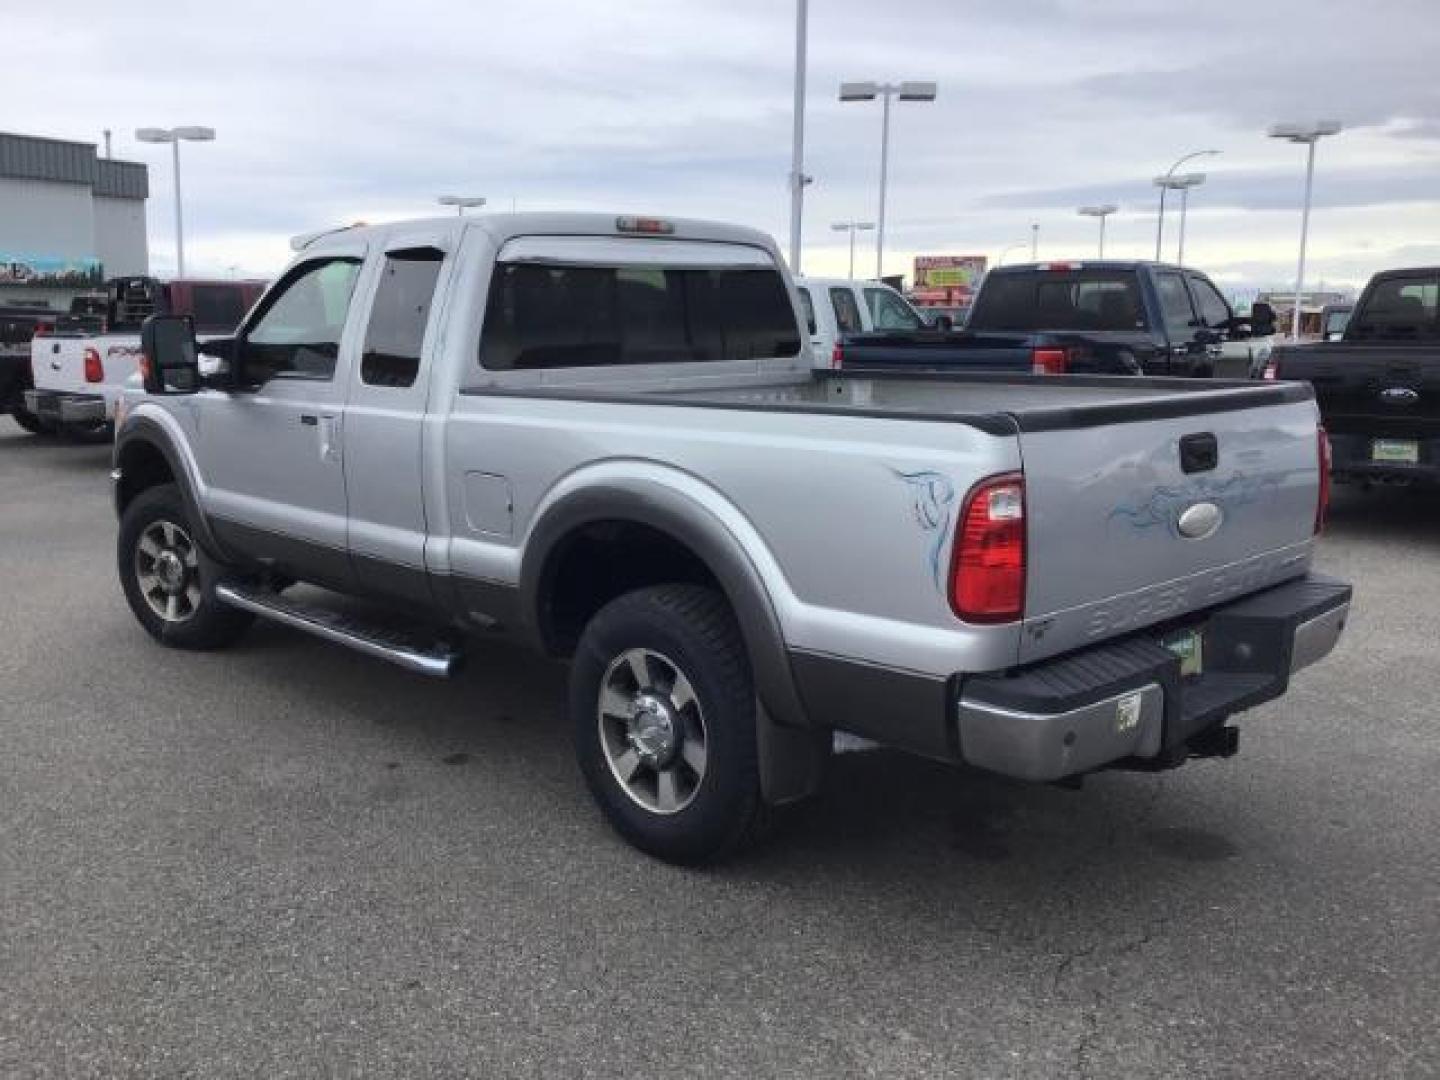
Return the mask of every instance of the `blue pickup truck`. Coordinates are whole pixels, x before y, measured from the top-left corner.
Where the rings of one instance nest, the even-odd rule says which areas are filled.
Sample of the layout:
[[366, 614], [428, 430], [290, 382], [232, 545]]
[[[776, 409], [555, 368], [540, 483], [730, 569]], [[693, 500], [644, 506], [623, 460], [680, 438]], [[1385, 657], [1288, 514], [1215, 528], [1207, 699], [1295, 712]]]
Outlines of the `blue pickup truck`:
[[845, 335], [839, 342], [835, 366], [847, 369], [918, 369], [1233, 378], [1258, 377], [1269, 358], [1274, 317], [1267, 305], [1257, 304], [1249, 317], [1238, 317], [1212, 281], [1195, 270], [1155, 262], [1067, 261], [999, 267], [986, 276], [964, 330], [939, 327], [915, 331], [880, 331]]

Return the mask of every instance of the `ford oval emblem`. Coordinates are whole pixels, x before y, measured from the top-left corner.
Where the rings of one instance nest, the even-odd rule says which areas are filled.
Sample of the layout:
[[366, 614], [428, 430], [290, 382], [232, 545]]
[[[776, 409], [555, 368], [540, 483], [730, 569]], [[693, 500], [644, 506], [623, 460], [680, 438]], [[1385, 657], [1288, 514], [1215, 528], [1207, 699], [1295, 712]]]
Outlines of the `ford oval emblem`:
[[1201, 502], [1190, 506], [1178, 516], [1177, 527], [1180, 534], [1189, 539], [1204, 539], [1214, 534], [1223, 522], [1223, 513], [1220, 507], [1212, 502]]
[[1396, 405], [1413, 405], [1419, 401], [1420, 395], [1416, 390], [1406, 387], [1390, 387], [1380, 391], [1379, 396], [1381, 400], [1387, 404]]

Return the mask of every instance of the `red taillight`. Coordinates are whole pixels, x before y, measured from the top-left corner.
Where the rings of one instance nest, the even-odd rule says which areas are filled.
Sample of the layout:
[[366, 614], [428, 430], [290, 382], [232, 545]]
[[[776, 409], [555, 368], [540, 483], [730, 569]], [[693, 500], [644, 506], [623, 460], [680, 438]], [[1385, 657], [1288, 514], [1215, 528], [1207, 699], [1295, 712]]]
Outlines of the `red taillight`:
[[1332, 452], [1327, 432], [1323, 426], [1317, 426], [1317, 456], [1319, 471], [1317, 506], [1313, 531], [1318, 534], [1323, 530], [1328, 510], [1331, 486]]
[[143, 383], [148, 386], [152, 380], [153, 369], [151, 361], [147, 354], [141, 352], [138, 363], [138, 369], [141, 375]]
[[1034, 348], [1032, 352], [1032, 373], [1056, 375], [1065, 373], [1068, 369], [1069, 358], [1068, 351], [1063, 348]]
[[1023, 616], [1026, 573], [1024, 479], [1019, 473], [993, 477], [978, 484], [968, 495], [957, 527], [951, 573], [951, 602], [954, 612], [967, 623], [999, 623], [1016, 621]]
[[49, 323], [37, 322], [35, 326], [34, 336], [38, 336], [47, 335], [53, 331], [54, 325]]
[[844, 352], [842, 343], [836, 342], [833, 347], [830, 359], [830, 367], [833, 371], [843, 368]]
[[86, 383], [98, 383], [103, 382], [105, 377], [103, 364], [97, 349], [87, 347], [84, 351], [84, 375]]

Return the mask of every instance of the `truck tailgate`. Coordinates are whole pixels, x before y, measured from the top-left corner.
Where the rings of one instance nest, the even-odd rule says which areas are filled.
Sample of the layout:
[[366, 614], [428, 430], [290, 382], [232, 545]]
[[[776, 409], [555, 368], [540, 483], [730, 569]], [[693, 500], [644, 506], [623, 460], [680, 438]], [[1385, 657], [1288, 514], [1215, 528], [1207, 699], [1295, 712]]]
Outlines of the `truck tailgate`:
[[[38, 336], [32, 343], [31, 364], [35, 388], [77, 394], [98, 394], [102, 392], [102, 383], [114, 390], [138, 369], [140, 347], [138, 337], [131, 335], [112, 335], [108, 336]], [[101, 380], [97, 382], [87, 381], [85, 358], [86, 349], [94, 351], [99, 360]]]
[[1075, 425], [1062, 416], [1018, 417], [1026, 481], [1028, 568], [1025, 629], [1019, 650], [1022, 664], [1151, 625], [1164, 623], [1302, 573], [1309, 564], [1317, 506], [1319, 471], [1316, 409], [1312, 400], [1294, 400], [1243, 408], [1126, 418], [1122, 405], [1111, 422]]

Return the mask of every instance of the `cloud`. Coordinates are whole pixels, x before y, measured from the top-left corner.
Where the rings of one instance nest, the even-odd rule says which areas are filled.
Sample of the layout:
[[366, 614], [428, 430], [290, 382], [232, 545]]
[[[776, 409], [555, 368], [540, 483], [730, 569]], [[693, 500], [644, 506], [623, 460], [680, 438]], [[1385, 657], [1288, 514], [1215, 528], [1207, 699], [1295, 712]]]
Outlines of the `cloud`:
[[[138, 10], [96, 0], [71, 0], [6, 12], [8, 101], [27, 132], [97, 141], [104, 126], [115, 130], [117, 153], [151, 165], [150, 226], [157, 267], [165, 268], [172, 250], [169, 155], [133, 142], [133, 128], [149, 124], [206, 123], [219, 129], [216, 143], [183, 147], [187, 236], [198, 268], [272, 272], [289, 256], [282, 237], [358, 217], [428, 215], [442, 192], [485, 194], [493, 207], [628, 209], [736, 220], [783, 236], [787, 232], [794, 6], [769, 0], [551, 0], [545, 6], [439, 0], [383, 4], [264, 0], [229, 6], [155, 0]], [[811, 3], [806, 170], [817, 178], [806, 199], [807, 267], [843, 273], [845, 243], [828, 229], [831, 220], [876, 217], [880, 108], [835, 100], [841, 79], [936, 78], [941, 92], [935, 104], [896, 104], [892, 118], [887, 269], [902, 270], [913, 251], [995, 251], [1027, 235], [1033, 219], [1053, 245], [1087, 243], [1091, 233], [1072, 213], [1082, 201], [1117, 201], [1140, 210], [1154, 201], [1149, 179], [1185, 150], [1212, 144], [1225, 150], [1193, 204], [1209, 235], [1231, 237], [1230, 260], [1285, 273], [1295, 239], [1291, 210], [1299, 199], [1300, 154], [1262, 136], [1271, 120], [1336, 114], [1352, 129], [1323, 145], [1315, 202], [1323, 215], [1376, 206], [1354, 238], [1360, 262], [1440, 232], [1440, 196], [1426, 180], [1440, 169], [1440, 83], [1431, 77], [1440, 38], [1432, 0], [1389, 0], [1360, 11], [1348, 0], [1214, 1], [1195, 11], [1142, 0], [1036, 0], [1010, 5], [921, 0], [880, 10], [869, 0]], [[1113, 224], [1122, 249], [1130, 223], [1121, 214]], [[65, 78], [54, 77], [57, 50], [65, 55]]]

